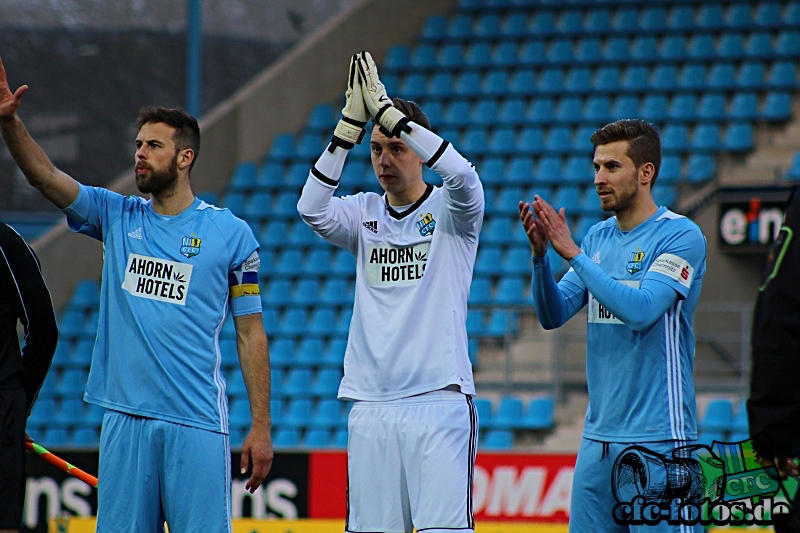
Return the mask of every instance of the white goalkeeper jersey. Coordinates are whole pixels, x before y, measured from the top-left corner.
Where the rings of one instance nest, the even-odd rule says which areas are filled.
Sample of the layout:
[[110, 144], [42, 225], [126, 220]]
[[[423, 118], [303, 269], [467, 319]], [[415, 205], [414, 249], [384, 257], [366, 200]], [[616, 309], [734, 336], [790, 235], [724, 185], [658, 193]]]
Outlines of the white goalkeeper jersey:
[[353, 253], [357, 261], [355, 300], [344, 364], [344, 376], [337, 395], [343, 399], [382, 401], [407, 397], [456, 385], [464, 394], [476, 394], [467, 347], [466, 319], [467, 303], [484, 211], [483, 189], [474, 167], [447, 142], [423, 127], [410, 122], [412, 133], [401, 133], [401, 139], [443, 179], [443, 187], [428, 186], [424, 195], [410, 207], [399, 212], [389, 206], [385, 195], [362, 193], [351, 196], [333, 197], [347, 152], [338, 146], [333, 153], [325, 152], [312, 170], [298, 202], [298, 209], [304, 221], [326, 240]]

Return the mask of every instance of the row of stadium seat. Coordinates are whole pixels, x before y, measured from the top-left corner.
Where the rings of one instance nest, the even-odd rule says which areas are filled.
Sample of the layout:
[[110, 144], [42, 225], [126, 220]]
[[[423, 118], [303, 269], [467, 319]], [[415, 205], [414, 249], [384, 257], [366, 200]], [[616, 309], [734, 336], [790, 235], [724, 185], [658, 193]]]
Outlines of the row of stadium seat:
[[[432, 15], [425, 21], [419, 37], [422, 41], [437, 42], [442, 40], [469, 41], [523, 37], [533, 34], [541, 36], [556, 35], [578, 35], [633, 34], [638, 30], [656, 33], [709, 31], [764, 30], [778, 30], [784, 28], [796, 28], [800, 21], [800, 3], [759, 2], [755, 5], [749, 2], [703, 2], [696, 6], [687, 5], [683, 2], [665, 2], [639, 1], [642, 6], [630, 6], [630, 1], [614, 2], [615, 9], [603, 7], [604, 0], [586, 0], [587, 9], [576, 9], [568, 4], [576, 2], [559, 2], [555, 0], [536, 1], [494, 0], [487, 1], [471, 0], [461, 2], [459, 7], [466, 12], [448, 19], [441, 15]], [[492, 10], [487, 14], [469, 15], [468, 10]], [[498, 10], [511, 10], [502, 15]]]
[[712, 441], [727, 442], [734, 442], [749, 439], [749, 428], [746, 404], [746, 398], [739, 401], [734, 414], [734, 402], [726, 398], [718, 398], [710, 401], [706, 406], [703, 414], [699, 421], [698, 428], [700, 432], [700, 442], [710, 445]]
[[520, 96], [558, 96], [564, 94], [589, 95], [593, 93], [610, 94], [630, 93], [635, 94], [724, 92], [774, 90], [791, 90], [797, 87], [796, 68], [792, 62], [776, 62], [769, 68], [763, 62], [750, 62], [739, 64], [728, 62], [709, 66], [699, 63], [688, 63], [682, 66], [658, 64], [654, 66], [634, 65], [623, 69], [612, 66], [604, 66], [594, 70], [587, 67], [534, 69], [520, 68], [505, 70], [493, 69], [486, 73], [470, 70], [453, 73], [435, 73], [428, 75], [416, 71], [400, 76], [387, 75], [384, 79], [387, 90], [409, 99], [454, 99]]
[[584, 37], [579, 39], [560, 38], [547, 41], [540, 38], [530, 38], [520, 41], [503, 41], [496, 43], [475, 43], [464, 45], [450, 41], [440, 45], [418, 44], [413, 48], [403, 45], [397, 45], [388, 51], [384, 66], [387, 75], [405, 70], [424, 71], [443, 71], [464, 69], [515, 68], [522, 66], [564, 66], [568, 67], [639, 64], [662, 64], [692, 62], [775, 60], [793, 58], [796, 53], [795, 48], [800, 42], [800, 32], [781, 32], [776, 38], [767, 32], [749, 33], [728, 33], [718, 37], [712, 34], [672, 35], [661, 38], [646, 36], [633, 39], [616, 36], [605, 39]]

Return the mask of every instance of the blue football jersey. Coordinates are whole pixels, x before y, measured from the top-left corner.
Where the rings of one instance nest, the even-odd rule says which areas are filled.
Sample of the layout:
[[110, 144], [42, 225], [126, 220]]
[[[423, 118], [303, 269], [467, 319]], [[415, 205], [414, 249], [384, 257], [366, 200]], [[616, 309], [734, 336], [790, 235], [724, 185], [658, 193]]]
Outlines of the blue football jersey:
[[78, 199], [64, 211], [73, 230], [103, 240], [104, 256], [99, 323], [90, 372], [84, 400], [111, 409], [224, 433], [228, 432], [226, 384], [221, 367], [219, 335], [229, 308], [234, 316], [262, 312], [258, 284], [258, 244], [249, 226], [226, 209], [217, 208], [197, 199], [186, 210], [175, 216], [160, 215], [153, 210], [150, 201], [134, 196], [124, 196], [102, 188], [81, 186]]
[[654, 215], [631, 231], [619, 231], [615, 216], [593, 226], [581, 244], [582, 251], [607, 274], [620, 283], [637, 288], [647, 278], [666, 284], [678, 293], [678, 298], [663, 317], [642, 331], [634, 331], [615, 316], [588, 290], [572, 268], [565, 274], [560, 283], [571, 283], [584, 288], [588, 312], [586, 364], [589, 399], [583, 435], [591, 439], [616, 442], [649, 442], [667, 440], [689, 440], [697, 438], [695, 393], [692, 373], [695, 353], [695, 342], [692, 326], [694, 312], [697, 305], [705, 272], [706, 243], [700, 227], [687, 218], [660, 207]]

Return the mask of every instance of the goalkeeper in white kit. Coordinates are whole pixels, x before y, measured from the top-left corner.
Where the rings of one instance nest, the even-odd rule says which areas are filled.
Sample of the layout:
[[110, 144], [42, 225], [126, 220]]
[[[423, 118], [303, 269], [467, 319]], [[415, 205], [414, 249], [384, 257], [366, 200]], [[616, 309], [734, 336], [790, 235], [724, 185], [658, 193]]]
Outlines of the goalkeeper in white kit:
[[[430, 131], [430, 122], [416, 103], [387, 96], [370, 53], [362, 52], [351, 58], [345, 108], [330, 145], [313, 166], [297, 206], [302, 219], [326, 240], [355, 254], [357, 263], [355, 301], [338, 398], [355, 401], [348, 421], [348, 501], [346, 532], [435, 532], [473, 532], [472, 485], [478, 427], [477, 414], [472, 401], [475, 390], [468, 353], [466, 326], [467, 302], [484, 210], [483, 190], [474, 167], [448, 143]], [[364, 137], [369, 114], [374, 118], [370, 133], [371, 160], [377, 179], [386, 194], [364, 193], [334, 198], [348, 151]], [[424, 163], [443, 178], [442, 188], [426, 184], [421, 177]]]

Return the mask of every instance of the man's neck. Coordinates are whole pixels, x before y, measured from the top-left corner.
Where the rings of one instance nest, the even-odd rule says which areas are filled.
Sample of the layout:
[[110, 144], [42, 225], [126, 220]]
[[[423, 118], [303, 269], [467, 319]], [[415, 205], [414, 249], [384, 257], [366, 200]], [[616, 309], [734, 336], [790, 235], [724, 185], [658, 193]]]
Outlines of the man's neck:
[[617, 226], [619, 230], [625, 232], [630, 231], [648, 219], [658, 210], [658, 206], [653, 201], [651, 196], [641, 202], [633, 205], [628, 209], [621, 211], [615, 213]]
[[189, 207], [193, 203], [195, 199], [190, 187], [188, 185], [184, 187], [177, 187], [174, 189], [166, 191], [158, 195], [151, 195], [152, 206], [154, 211], [161, 215], [170, 216], [174, 216], [179, 214]]
[[415, 203], [424, 195], [428, 185], [422, 180], [410, 188], [398, 194], [387, 192], [387, 200], [389, 205], [393, 207], [409, 206]]

